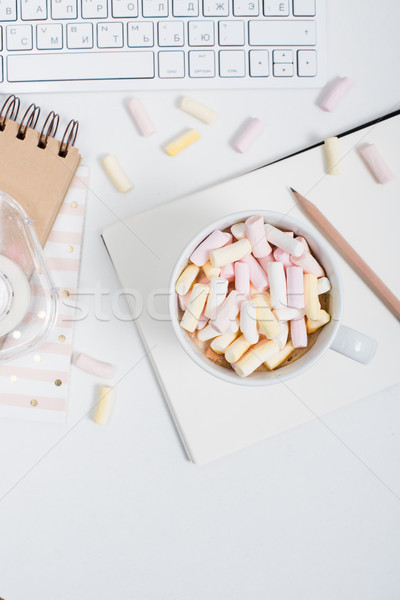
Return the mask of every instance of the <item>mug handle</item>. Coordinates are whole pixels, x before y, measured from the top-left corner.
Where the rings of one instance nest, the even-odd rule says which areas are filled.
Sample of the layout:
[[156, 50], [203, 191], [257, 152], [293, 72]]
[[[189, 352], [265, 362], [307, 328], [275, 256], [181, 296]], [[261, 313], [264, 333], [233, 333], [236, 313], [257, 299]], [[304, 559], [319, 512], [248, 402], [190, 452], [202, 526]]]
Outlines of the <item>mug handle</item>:
[[330, 348], [362, 364], [368, 364], [374, 356], [377, 348], [377, 342], [368, 336], [346, 326], [341, 324]]

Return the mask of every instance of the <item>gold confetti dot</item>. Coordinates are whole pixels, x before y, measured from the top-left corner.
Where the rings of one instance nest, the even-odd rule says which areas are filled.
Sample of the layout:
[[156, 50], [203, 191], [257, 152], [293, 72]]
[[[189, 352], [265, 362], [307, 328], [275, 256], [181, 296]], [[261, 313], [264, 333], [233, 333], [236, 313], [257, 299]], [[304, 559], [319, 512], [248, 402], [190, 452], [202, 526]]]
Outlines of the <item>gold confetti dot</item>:
[[62, 294], [64, 298], [65, 297], [69, 297], [70, 294], [68, 290], [63, 290]]
[[21, 331], [17, 330], [15, 330], [12, 334], [13, 338], [15, 339], [19, 339], [21, 336]]
[[62, 385], [62, 381], [60, 379], [56, 379], [55, 381], [55, 385], [57, 386], [61, 386]]
[[43, 319], [46, 317], [46, 312], [42, 310], [37, 313], [38, 318]]
[[18, 378], [16, 377], [18, 376], [13, 375], [9, 377], [11, 378], [10, 379], [11, 383], [12, 383], [16, 382]]
[[65, 342], [66, 338], [65, 335], [60, 335], [58, 338], [60, 342]]
[[31, 405], [35, 407], [36, 406], [38, 405], [38, 401], [36, 399], [32, 399], [30, 403]]
[[73, 246], [69, 245], [71, 246], [67, 246], [66, 249], [66, 250], [68, 253], [72, 253], [74, 250]]
[[34, 361], [36, 362], [40, 362], [41, 360], [41, 356], [39, 355], [35, 355], [34, 357]]
[[75, 201], [70, 204], [71, 208], [76, 208], [78, 207], [78, 203]]

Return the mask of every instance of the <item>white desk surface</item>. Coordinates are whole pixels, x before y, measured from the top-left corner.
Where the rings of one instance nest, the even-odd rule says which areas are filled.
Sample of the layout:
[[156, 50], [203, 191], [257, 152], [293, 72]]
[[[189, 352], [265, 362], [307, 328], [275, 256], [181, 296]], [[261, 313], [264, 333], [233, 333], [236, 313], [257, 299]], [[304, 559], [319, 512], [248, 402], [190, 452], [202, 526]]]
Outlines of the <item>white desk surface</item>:
[[[36, 98], [44, 108], [80, 119], [79, 147], [90, 170], [90, 194], [84, 243], [80, 303], [89, 316], [77, 325], [74, 348], [118, 365], [117, 403], [111, 424], [103, 428], [95, 425], [86, 415], [95, 399], [98, 379], [73, 368], [69, 423], [65, 426], [2, 420], [0, 426], [0, 596], [8, 600], [105, 600], [111, 598], [146, 600], [294, 600], [357, 600], [398, 599], [400, 595], [400, 487], [399, 386], [276, 437], [200, 469], [187, 460], [134, 325], [112, 317], [112, 302], [119, 285], [99, 235], [103, 225], [243, 172], [400, 107], [398, 24], [400, 20], [400, 4], [395, 0], [386, 1], [384, 9], [371, 0], [328, 2], [328, 80], [342, 74], [353, 78], [355, 87], [333, 114], [323, 113], [315, 103], [321, 91], [198, 92], [190, 94], [217, 110], [222, 117], [212, 128], [199, 124], [202, 140], [176, 158], [168, 158], [160, 148], [186, 127], [196, 126], [195, 121], [175, 108], [181, 92], [138, 93], [157, 125], [157, 134], [149, 139], [140, 138], [123, 105], [129, 93], [46, 95]], [[113, 152], [136, 185], [134, 192], [121, 196], [112, 187], [99, 165], [101, 156]], [[265, 133], [244, 156], [235, 153], [229, 144], [244, 121], [254, 115], [266, 122]], [[89, 290], [102, 289], [101, 305], [96, 307]], [[120, 309], [128, 316], [126, 305], [121, 300]]]

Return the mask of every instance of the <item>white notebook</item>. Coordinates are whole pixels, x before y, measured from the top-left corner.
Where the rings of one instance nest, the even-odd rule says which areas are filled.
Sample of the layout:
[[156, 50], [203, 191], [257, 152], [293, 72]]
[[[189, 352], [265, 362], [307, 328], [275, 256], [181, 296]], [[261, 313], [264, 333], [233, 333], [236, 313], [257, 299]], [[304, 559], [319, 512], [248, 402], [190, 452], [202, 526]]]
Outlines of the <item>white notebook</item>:
[[[189, 457], [194, 463], [204, 464], [313, 419], [400, 381], [398, 362], [399, 323], [347, 264], [337, 255], [343, 276], [345, 295], [343, 323], [366, 333], [378, 341], [378, 352], [369, 366], [363, 366], [330, 350], [307, 372], [287, 382], [263, 388], [248, 388], [225, 383], [206, 373], [187, 357], [176, 339], [168, 318], [167, 293], [171, 271], [180, 252], [195, 234], [212, 221], [236, 211], [264, 209], [286, 212], [303, 221], [308, 220], [296, 207], [288, 186], [293, 187], [314, 202], [395, 293], [400, 296], [399, 256], [397, 239], [400, 208], [400, 115], [396, 115], [342, 136], [340, 142], [343, 159], [343, 173], [336, 177], [326, 175], [325, 152], [322, 144], [242, 176], [109, 226], [101, 233], [123, 287], [138, 292], [143, 300], [143, 308], [136, 320], [167, 402]], [[377, 184], [356, 150], [369, 142], [375, 143], [395, 174], [395, 180], [385, 185]], [[132, 294], [129, 301], [134, 315], [136, 309]], [[146, 308], [153, 304], [152, 317]]]

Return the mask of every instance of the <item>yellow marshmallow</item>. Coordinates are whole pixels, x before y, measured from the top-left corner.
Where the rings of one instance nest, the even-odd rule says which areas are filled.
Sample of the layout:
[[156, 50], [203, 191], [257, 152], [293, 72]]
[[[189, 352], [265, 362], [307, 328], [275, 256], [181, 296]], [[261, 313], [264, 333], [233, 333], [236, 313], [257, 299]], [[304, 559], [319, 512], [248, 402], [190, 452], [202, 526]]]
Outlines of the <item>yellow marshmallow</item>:
[[219, 276], [221, 272], [221, 268], [217, 267], [213, 267], [210, 262], [209, 260], [207, 263], [202, 266], [203, 270], [207, 278], [210, 279], [213, 277], [219, 277]]
[[166, 153], [170, 156], [174, 156], [176, 155], [194, 142], [200, 138], [200, 134], [194, 129], [190, 129], [167, 145], [164, 149]]
[[114, 393], [114, 388], [107, 386], [101, 386], [99, 392], [99, 397], [93, 419], [97, 424], [103, 425], [107, 423], [110, 417], [114, 403], [115, 394]]
[[236, 339], [238, 333], [227, 333], [214, 338], [210, 345], [211, 349], [218, 354], [224, 354], [229, 345]]
[[225, 359], [230, 363], [236, 363], [250, 347], [250, 345], [244, 335], [241, 335], [226, 349], [225, 354]]
[[256, 305], [256, 316], [259, 327], [261, 331], [266, 337], [271, 339], [277, 337], [281, 331], [281, 326], [270, 308], [270, 296], [266, 293], [259, 293], [254, 295], [253, 300]]
[[116, 187], [119, 191], [124, 193], [132, 189], [133, 185], [120, 166], [117, 159], [114, 155], [109, 155], [102, 159], [102, 164], [107, 174]]
[[270, 357], [279, 352], [279, 345], [276, 341], [270, 340], [259, 342], [259, 343], [251, 349], [236, 363], [235, 368], [236, 373], [241, 377], [246, 377], [252, 373]]
[[339, 141], [338, 137], [329, 137], [324, 142], [327, 156], [328, 164], [328, 174], [333, 175], [337, 175], [341, 173], [342, 169], [341, 157]]
[[271, 356], [265, 361], [264, 360], [264, 365], [270, 370], [272, 370], [279, 366], [293, 351], [294, 349], [292, 342], [289, 341], [282, 350], [275, 354]]
[[311, 320], [318, 320], [321, 307], [319, 300], [318, 293], [318, 287], [317, 276], [314, 274], [304, 274], [304, 287], [305, 309], [306, 316]]
[[307, 333], [309, 334], [313, 333], [323, 326], [329, 322], [331, 318], [329, 314], [329, 313], [322, 309], [321, 308], [317, 319], [313, 320], [311, 320], [307, 318], [306, 321]]
[[175, 288], [176, 292], [180, 295], [185, 295], [189, 290], [192, 284], [197, 276], [199, 272], [199, 267], [193, 264], [189, 264], [182, 272], [175, 284]]
[[184, 329], [193, 333], [197, 326], [201, 314], [207, 299], [209, 291], [209, 286], [201, 284], [195, 284], [193, 288], [187, 308], [183, 315], [180, 325]]

